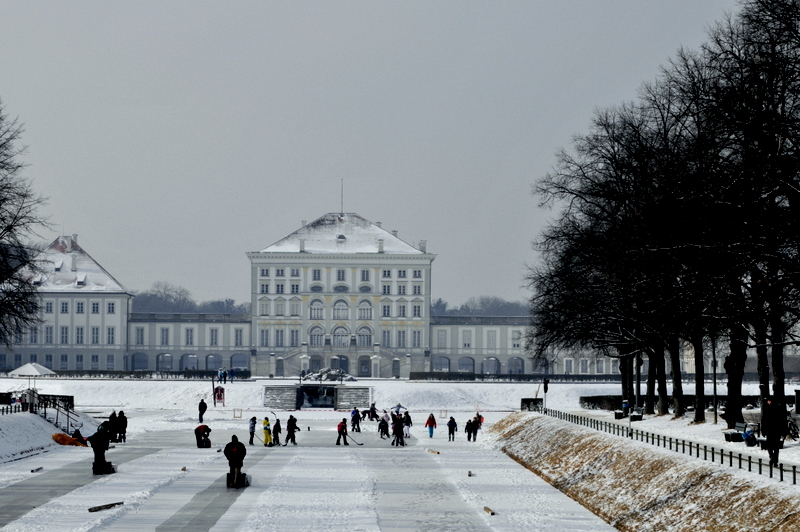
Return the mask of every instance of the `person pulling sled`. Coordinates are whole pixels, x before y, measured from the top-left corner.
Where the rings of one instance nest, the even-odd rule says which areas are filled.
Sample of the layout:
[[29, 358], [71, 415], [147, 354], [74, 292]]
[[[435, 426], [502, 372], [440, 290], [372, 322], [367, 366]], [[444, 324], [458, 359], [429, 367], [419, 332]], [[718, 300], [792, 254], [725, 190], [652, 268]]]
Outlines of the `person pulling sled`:
[[95, 433], [87, 438], [92, 448], [94, 455], [94, 461], [92, 467], [92, 471], [94, 475], [110, 474], [115, 472], [113, 465], [105, 460], [105, 452], [109, 449], [110, 434], [105, 425], [101, 424]]
[[241, 472], [243, 461], [246, 455], [246, 448], [238, 439], [236, 435], [231, 436], [231, 442], [227, 444], [224, 450], [224, 454], [229, 462], [230, 471], [227, 476], [227, 487], [232, 488], [239, 488], [249, 485], [246, 475]]

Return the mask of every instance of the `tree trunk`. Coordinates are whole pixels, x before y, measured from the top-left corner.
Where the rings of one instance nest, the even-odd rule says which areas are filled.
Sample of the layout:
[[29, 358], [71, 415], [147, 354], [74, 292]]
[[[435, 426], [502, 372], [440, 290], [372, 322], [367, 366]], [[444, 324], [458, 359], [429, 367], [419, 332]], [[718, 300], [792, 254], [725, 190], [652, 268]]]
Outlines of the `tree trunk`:
[[772, 350], [772, 366], [773, 388], [773, 395], [780, 404], [786, 404], [784, 386], [785, 386], [784, 355], [785, 327], [782, 318], [774, 312], [771, 326]]
[[644, 411], [645, 414], [651, 415], [655, 414], [656, 377], [656, 366], [653, 353], [649, 351], [647, 355], [649, 363], [648, 367], [647, 384]]
[[668, 341], [667, 350], [670, 358], [671, 374], [673, 389], [673, 412], [675, 417], [681, 417], [685, 414], [682, 381], [680, 355], [680, 338], [674, 337]]
[[765, 323], [758, 318], [753, 325], [756, 346], [757, 366], [759, 381], [760, 396], [763, 400], [769, 393], [770, 370], [767, 343], [767, 329]]
[[704, 360], [703, 337], [700, 333], [693, 336], [690, 342], [693, 346], [694, 352], [695, 386], [695, 408], [694, 423], [700, 423], [705, 421], [705, 405], [704, 382]]
[[628, 373], [629, 357], [625, 356], [621, 356], [619, 359], [619, 364], [621, 387], [621, 393], [623, 404], [629, 397], [628, 379], [627, 377]]
[[656, 373], [656, 377], [658, 385], [658, 415], [667, 415], [669, 412], [669, 402], [666, 381], [666, 364], [665, 353], [663, 349], [654, 357], [652, 362], [657, 365]]
[[730, 354], [725, 357], [724, 366], [727, 376], [727, 400], [724, 418], [729, 429], [733, 429], [736, 423], [740, 423], [744, 421], [742, 413], [743, 402], [742, 397], [742, 385], [747, 355], [747, 331], [744, 325], [735, 326], [731, 331]]

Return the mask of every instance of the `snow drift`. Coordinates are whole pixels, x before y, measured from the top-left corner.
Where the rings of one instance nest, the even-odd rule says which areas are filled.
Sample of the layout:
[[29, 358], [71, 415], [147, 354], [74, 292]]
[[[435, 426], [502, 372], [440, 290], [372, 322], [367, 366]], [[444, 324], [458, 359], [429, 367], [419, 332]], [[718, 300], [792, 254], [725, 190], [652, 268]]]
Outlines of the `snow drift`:
[[795, 490], [784, 490], [739, 476], [723, 468], [680, 455], [667, 454], [641, 443], [602, 433], [537, 414], [515, 413], [494, 424], [489, 430], [505, 453], [547, 481], [620, 530], [641, 532], [658, 530], [685, 531], [750, 530], [796, 530], [800, 525], [800, 497]]

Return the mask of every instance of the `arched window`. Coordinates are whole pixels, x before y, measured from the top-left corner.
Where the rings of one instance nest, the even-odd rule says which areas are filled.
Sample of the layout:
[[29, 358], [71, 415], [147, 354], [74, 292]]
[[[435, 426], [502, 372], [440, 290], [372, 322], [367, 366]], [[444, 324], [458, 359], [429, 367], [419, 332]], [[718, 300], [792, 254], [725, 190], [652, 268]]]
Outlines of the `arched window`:
[[518, 375], [524, 374], [524, 359], [517, 357], [511, 357], [508, 362], [508, 373], [511, 374], [520, 374]]
[[324, 332], [322, 328], [318, 327], [313, 327], [309, 333], [309, 345], [312, 347], [322, 347], [324, 344]]
[[309, 318], [313, 320], [320, 320], [324, 319], [324, 310], [323, 303], [319, 300], [313, 300], [309, 307]]
[[319, 372], [322, 368], [323, 364], [323, 360], [321, 356], [317, 355], [311, 355], [309, 362], [309, 370], [311, 373], [315, 373]]
[[164, 353], [157, 355], [156, 363], [158, 371], [172, 371], [173, 368], [172, 363], [173, 358], [171, 354], [167, 353]]
[[357, 332], [357, 345], [360, 347], [371, 347], [373, 343], [372, 340], [372, 332], [370, 328], [366, 327], [361, 327]]
[[246, 370], [249, 369], [249, 355], [242, 353], [237, 353], [231, 356], [230, 364], [231, 368], [242, 369]]
[[434, 371], [449, 372], [450, 370], [450, 362], [449, 358], [440, 356], [434, 359], [433, 369]]
[[180, 359], [180, 371], [189, 370], [198, 370], [198, 359], [197, 355], [193, 354], [183, 354]]
[[483, 360], [482, 365], [482, 374], [494, 375], [499, 374], [500, 370], [500, 364], [498, 359], [491, 357]]
[[344, 327], [339, 327], [333, 330], [333, 347], [347, 347], [349, 344], [349, 331]]
[[218, 354], [211, 354], [206, 356], [205, 365], [205, 370], [219, 370], [222, 366], [222, 357]]
[[134, 371], [144, 371], [148, 370], [148, 355], [144, 353], [135, 353], [132, 357], [132, 364], [131, 369]]
[[334, 304], [333, 311], [333, 320], [349, 320], [349, 311], [347, 303], [343, 300], [339, 300]]
[[358, 320], [372, 320], [372, 306], [370, 302], [366, 300], [364, 300], [359, 303], [358, 314]]
[[465, 372], [474, 373], [475, 367], [474, 359], [470, 357], [461, 357], [458, 361], [458, 372]]

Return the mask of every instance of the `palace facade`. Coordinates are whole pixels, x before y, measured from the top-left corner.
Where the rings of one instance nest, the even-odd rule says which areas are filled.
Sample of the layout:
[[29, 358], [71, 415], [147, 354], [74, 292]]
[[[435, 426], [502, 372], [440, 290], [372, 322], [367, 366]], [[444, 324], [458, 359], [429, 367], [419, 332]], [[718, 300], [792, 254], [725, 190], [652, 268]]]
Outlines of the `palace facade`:
[[[0, 353], [0, 368], [12, 368], [35, 361], [54, 370], [113, 371], [117, 370], [180, 371], [190, 369], [247, 368], [256, 376], [294, 377], [326, 367], [340, 368], [357, 377], [408, 377], [411, 372], [469, 372], [495, 374], [542, 372], [525, 356], [523, 339], [528, 318], [431, 316], [432, 268], [436, 255], [428, 252], [425, 240], [413, 244], [354, 213], [328, 213], [264, 249], [247, 253], [251, 272], [251, 315], [219, 314], [132, 313], [130, 309], [133, 295], [78, 245], [77, 235], [59, 237], [45, 250], [45, 274], [37, 281], [42, 297], [41, 325], [28, 331], [21, 331], [14, 340], [14, 349]], [[560, 369], [551, 365], [549, 373]]]

